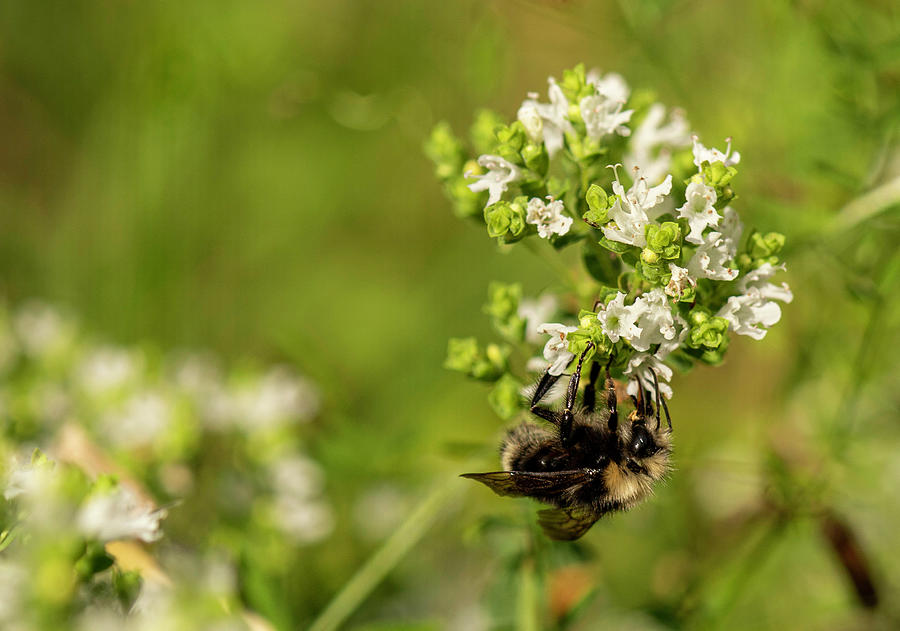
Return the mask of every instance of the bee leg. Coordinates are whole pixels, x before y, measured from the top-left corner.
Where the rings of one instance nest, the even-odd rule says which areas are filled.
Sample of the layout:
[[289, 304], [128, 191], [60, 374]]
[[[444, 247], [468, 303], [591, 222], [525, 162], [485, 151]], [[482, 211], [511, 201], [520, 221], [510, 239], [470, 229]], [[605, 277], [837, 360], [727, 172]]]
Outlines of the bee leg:
[[560, 419], [559, 428], [560, 442], [564, 448], [568, 448], [572, 425], [574, 420], [574, 415], [573, 411], [574, 407], [581, 375], [583, 362], [588, 352], [592, 350], [594, 346], [593, 342], [588, 342], [580, 357], [575, 371], [570, 379], [567, 390], [566, 405]]
[[609, 367], [612, 359], [611, 357], [609, 362], [606, 366], [606, 373], [605, 386], [607, 393], [607, 408], [609, 411], [608, 426], [609, 430], [613, 433], [617, 432], [618, 422], [617, 401], [615, 388], [615, 384], [610, 375]]
[[531, 400], [530, 407], [530, 411], [537, 416], [558, 426], [560, 420], [558, 413], [554, 411], [539, 405], [540, 401], [544, 398], [553, 386], [559, 380], [560, 375], [551, 375], [548, 370], [542, 377], [536, 388]]
[[659, 429], [661, 420], [660, 417], [660, 407], [664, 410], [668, 425], [669, 430], [672, 431], [672, 425], [669, 411], [664, 399], [661, 395], [657, 376], [655, 370], [651, 369], [653, 377], [656, 394], [656, 411], [655, 415], [656, 423], [656, 429]]
[[596, 384], [599, 377], [601, 368], [599, 363], [595, 361], [592, 365], [589, 375], [589, 380], [583, 396], [583, 405], [587, 412], [593, 412], [596, 404]]

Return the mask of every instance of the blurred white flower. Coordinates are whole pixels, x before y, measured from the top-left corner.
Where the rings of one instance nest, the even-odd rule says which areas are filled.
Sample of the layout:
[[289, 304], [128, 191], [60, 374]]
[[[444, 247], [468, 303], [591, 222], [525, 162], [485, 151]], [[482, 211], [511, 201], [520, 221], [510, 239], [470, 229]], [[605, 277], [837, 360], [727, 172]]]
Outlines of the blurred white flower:
[[662, 104], [656, 103], [651, 106], [643, 120], [636, 127], [629, 143], [630, 149], [625, 158], [625, 167], [630, 168], [640, 165], [643, 169], [644, 175], [651, 184], [661, 181], [670, 170], [672, 151], [688, 146], [691, 141], [688, 123], [681, 110], [673, 110], [668, 123], [664, 124], [666, 109]]
[[622, 75], [615, 73], [608, 73], [604, 76], [598, 69], [593, 69], [587, 73], [585, 79], [587, 84], [593, 85], [596, 89], [596, 93], [601, 95], [610, 100], [625, 103], [629, 97], [630, 89]]
[[623, 136], [627, 136], [632, 132], [626, 125], [630, 120], [634, 110], [622, 111], [629, 95], [629, 88], [622, 76], [611, 72], [603, 77], [597, 70], [592, 70], [586, 78], [586, 82], [595, 87], [595, 94], [582, 98], [578, 105], [588, 134], [591, 138], [598, 139], [606, 135], [614, 133]]
[[91, 350], [82, 361], [77, 370], [77, 377], [82, 387], [89, 393], [95, 395], [100, 395], [119, 388], [135, 379], [142, 368], [143, 362], [143, 355], [136, 357], [128, 350], [112, 347], [101, 347]]
[[528, 99], [523, 102], [516, 117], [523, 123], [529, 136], [536, 142], [541, 136], [548, 153], [551, 157], [564, 146], [564, 132], [572, 132], [573, 128], [568, 118], [569, 104], [561, 89], [553, 78], [548, 78], [548, 96], [551, 103], [538, 103], [536, 94], [530, 94]]
[[66, 319], [57, 311], [48, 305], [38, 302], [33, 302], [25, 305], [19, 309], [15, 316], [13, 327], [19, 339], [23, 351], [28, 355], [34, 357], [43, 357], [62, 350], [74, 340], [74, 326], [72, 322]]
[[478, 175], [466, 171], [465, 177], [478, 180], [467, 187], [473, 192], [489, 191], [488, 206], [499, 201], [502, 195], [507, 189], [509, 184], [521, 178], [520, 168], [499, 156], [486, 154], [479, 157], [477, 163], [488, 170], [486, 174]]
[[283, 533], [298, 543], [313, 543], [323, 539], [329, 535], [334, 527], [334, 518], [333, 513], [329, 506], [323, 502], [299, 499], [291, 496], [276, 496], [273, 507], [276, 522]]
[[594, 139], [600, 139], [607, 135], [615, 133], [621, 136], [628, 136], [631, 132], [627, 125], [631, 118], [633, 110], [623, 110], [624, 101], [615, 101], [600, 94], [596, 94], [582, 98], [579, 104], [580, 111], [588, 136]]
[[691, 243], [698, 244], [703, 244], [703, 232], [706, 227], [717, 226], [721, 218], [714, 206], [717, 199], [717, 195], [714, 188], [697, 181], [691, 181], [688, 185], [686, 191], [686, 202], [678, 209], [678, 218], [687, 219], [690, 229], [689, 234], [685, 236], [685, 240]]
[[311, 543], [326, 537], [333, 528], [333, 515], [331, 509], [321, 498], [323, 487], [323, 476], [318, 464], [298, 453], [282, 457], [270, 464], [270, 475], [274, 497], [272, 507], [274, 519], [281, 530], [297, 542]]
[[125, 448], [136, 448], [155, 444], [173, 424], [173, 410], [171, 401], [160, 392], [152, 391], [138, 392], [125, 402], [122, 409], [108, 414], [104, 418], [102, 425], [105, 433], [111, 444]]
[[565, 235], [569, 230], [573, 222], [572, 218], [563, 214], [563, 202], [559, 200], [554, 200], [551, 196], [547, 196], [548, 203], [536, 197], [531, 199], [527, 206], [526, 222], [536, 226], [538, 233], [541, 238], [549, 239], [552, 234]]
[[610, 240], [642, 247], [646, 246], [645, 228], [649, 221], [648, 211], [659, 205], [671, 191], [672, 179], [669, 174], [659, 186], [650, 187], [646, 178], [642, 176], [640, 167], [633, 167], [634, 184], [630, 190], [626, 193], [616, 174], [616, 179], [612, 184], [613, 192], [617, 195], [617, 199], [609, 211], [609, 216], [613, 223], [602, 228], [604, 235]]
[[298, 499], [307, 499], [315, 497], [321, 494], [323, 487], [323, 475], [319, 465], [307, 457], [297, 454], [291, 454], [270, 463], [269, 470], [274, 492], [280, 495], [289, 495]]
[[543, 141], [543, 120], [540, 113], [537, 102], [531, 100], [527, 100], [522, 103], [517, 113], [517, 118], [522, 124], [529, 138], [533, 142], [538, 143]]
[[701, 143], [696, 135], [692, 136], [693, 147], [694, 163], [699, 169], [704, 161], [711, 163], [722, 162], [727, 166], [732, 166], [740, 163], [740, 154], [736, 151], [732, 152], [731, 143], [731, 138], [726, 139], [727, 147], [724, 153], [714, 148], [707, 148]]
[[562, 374], [565, 369], [574, 357], [574, 354], [568, 351], [566, 338], [569, 333], [576, 331], [579, 327], [567, 326], [556, 323], [544, 323], [538, 327], [538, 333], [543, 334], [550, 335], [550, 339], [546, 343], [543, 351], [544, 359], [549, 365], [548, 370], [551, 375], [557, 376]]
[[131, 539], [139, 539], [145, 542], [153, 542], [162, 537], [160, 522], [168, 514], [165, 509], [154, 509], [150, 506], [142, 505], [134, 494], [124, 487], [117, 487], [110, 492], [93, 494], [82, 507], [77, 516], [77, 526], [84, 536], [104, 542]]
[[249, 431], [270, 430], [289, 424], [308, 421], [318, 412], [319, 400], [317, 391], [309, 381], [295, 375], [285, 367], [276, 367], [268, 371], [258, 382], [238, 388], [233, 396], [237, 421], [240, 426]]
[[557, 307], [557, 301], [555, 296], [551, 294], [545, 294], [536, 299], [530, 299], [526, 298], [521, 300], [516, 314], [526, 320], [526, 329], [525, 331], [526, 341], [533, 344], [541, 341], [541, 335], [538, 331], [540, 324], [546, 322], [556, 313]]

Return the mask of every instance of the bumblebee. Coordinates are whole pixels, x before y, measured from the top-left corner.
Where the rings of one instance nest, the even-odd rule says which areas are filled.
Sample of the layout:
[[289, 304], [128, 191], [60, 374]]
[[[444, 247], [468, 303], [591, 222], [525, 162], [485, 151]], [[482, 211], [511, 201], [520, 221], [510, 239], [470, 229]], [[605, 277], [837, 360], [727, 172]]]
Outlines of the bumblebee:
[[[592, 365], [581, 408], [576, 408], [576, 400], [584, 359], [593, 346], [589, 343], [568, 383], [565, 408], [559, 411], [542, 406], [541, 402], [560, 377], [544, 373], [531, 398], [530, 412], [550, 425], [545, 427], [526, 421], [513, 429], [506, 435], [500, 447], [503, 471], [465, 474], [461, 476], [479, 481], [501, 496], [530, 497], [554, 507], [539, 512], [538, 521], [547, 536], [556, 540], [574, 540], [580, 538], [603, 514], [630, 509], [652, 494], [653, 486], [670, 471], [672, 425], [667, 407], [659, 392], [658, 382], [653, 372], [655, 404], [649, 387], [638, 379], [638, 395], [632, 398], [635, 407], [624, 423], [619, 420], [616, 389], [607, 364], [604, 386], [606, 402], [605, 409], [595, 410], [596, 383], [600, 375], [600, 365], [596, 362]], [[667, 427], [661, 428], [660, 408], [665, 411]]]

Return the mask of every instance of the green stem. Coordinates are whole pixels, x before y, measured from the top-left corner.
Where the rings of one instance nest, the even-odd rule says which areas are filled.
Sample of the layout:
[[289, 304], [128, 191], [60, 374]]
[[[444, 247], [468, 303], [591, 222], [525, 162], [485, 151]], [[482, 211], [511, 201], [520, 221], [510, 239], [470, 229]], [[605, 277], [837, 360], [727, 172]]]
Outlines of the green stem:
[[540, 631], [540, 610], [538, 578], [534, 558], [529, 558], [522, 563], [519, 574], [519, 586], [517, 606], [516, 631]]
[[881, 185], [848, 203], [838, 214], [832, 224], [832, 233], [839, 233], [851, 229], [895, 205], [900, 204], [900, 176]]
[[432, 491], [413, 511], [405, 521], [381, 546], [345, 585], [311, 625], [308, 631], [332, 631], [339, 628], [386, 576], [421, 539], [436, 520], [441, 510], [453, 496], [461, 492], [463, 486], [457, 483], [443, 485]]
[[578, 280], [574, 273], [560, 262], [557, 257], [549, 256], [544, 249], [532, 239], [526, 238], [522, 242], [528, 249], [545, 262], [556, 272], [568, 289], [580, 298], [583, 298], [579, 285]]

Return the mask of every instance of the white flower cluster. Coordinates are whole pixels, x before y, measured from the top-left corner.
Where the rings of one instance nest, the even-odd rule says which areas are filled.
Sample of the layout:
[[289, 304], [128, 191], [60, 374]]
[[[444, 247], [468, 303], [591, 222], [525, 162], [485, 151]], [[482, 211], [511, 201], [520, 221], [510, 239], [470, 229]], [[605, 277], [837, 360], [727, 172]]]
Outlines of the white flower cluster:
[[[678, 110], [668, 112], [662, 104], [650, 105], [634, 130], [629, 127], [634, 111], [626, 108], [630, 90], [620, 75], [589, 73], [585, 81], [594, 91], [576, 104], [587, 137], [594, 140], [615, 136], [629, 137], [623, 160], [631, 173], [629, 189], [620, 180], [618, 165], [613, 165], [612, 197], [606, 222], [599, 227], [608, 241], [648, 251], [648, 228], [667, 212], [688, 226], [683, 238], [686, 255], [663, 263], [669, 272], [659, 284], [626, 304], [626, 293], [619, 292], [599, 310], [598, 318], [604, 335], [613, 343], [624, 341], [632, 351], [624, 374], [632, 379], [628, 387], [635, 393], [639, 382], [652, 392], [655, 373], [662, 394], [671, 398], [671, 368], [665, 364], [667, 357], [682, 345], [691, 327], [675, 305], [686, 296], [695, 295], [700, 281], [733, 282], [733, 289], [715, 316], [726, 319], [732, 332], [760, 339], [781, 317], [779, 302], [790, 302], [793, 296], [786, 284], [775, 285], [768, 280], [783, 267], [764, 263], [741, 274], [736, 261], [744, 229], [735, 209], [723, 204], [712, 181], [707, 182], [703, 165], [721, 163], [726, 168], [739, 164], [741, 155], [732, 149], [730, 138], [724, 151], [704, 146], [696, 135], [692, 135], [684, 115]], [[540, 103], [536, 94], [524, 101], [517, 116], [533, 142], [542, 142], [551, 157], [566, 146], [567, 134], [574, 134], [573, 103], [569, 103], [561, 86], [551, 77], [548, 92], [549, 103]], [[549, 335], [541, 361], [530, 362], [530, 368], [540, 364], [556, 376], [563, 373], [575, 356], [568, 348], [568, 336], [579, 328], [558, 323], [546, 323], [528, 330]], [[572, 222], [561, 202], [534, 199], [529, 203], [527, 221], [537, 226], [539, 237], [567, 234]], [[486, 182], [497, 182], [488, 203], [499, 200], [517, 167], [495, 161], [493, 156], [484, 156], [478, 161], [491, 170], [470, 188], [485, 191]], [[697, 171], [688, 181], [683, 200], [673, 196], [672, 154], [690, 148]]]
[[[161, 480], [168, 491], [177, 497], [192, 487], [194, 475], [188, 464], [210, 436], [238, 434], [248, 441], [279, 444], [279, 450], [259, 449], [252, 464], [267, 472], [278, 461], [306, 462], [316, 482], [302, 498], [302, 504], [276, 484], [275, 477], [256, 491], [277, 510], [286, 509], [293, 517], [272, 519], [286, 536], [297, 542], [310, 543], [324, 539], [333, 528], [332, 509], [323, 494], [322, 473], [297, 444], [295, 427], [308, 422], [319, 412], [319, 394], [311, 382], [281, 365], [259, 373], [251, 370], [232, 376], [223, 373], [212, 358], [200, 353], [180, 354], [156, 363], [140, 349], [85, 342], [74, 320], [45, 304], [31, 303], [9, 315], [0, 305], [0, 411], [6, 402], [17, 402], [16, 415], [40, 430], [30, 441], [39, 444], [52, 444], [63, 425], [77, 423], [97, 446], [129, 463], [137, 453], [142, 461], [150, 458], [161, 465]], [[158, 521], [165, 513], [147, 509], [124, 491], [94, 497], [81, 513], [78, 523], [83, 532], [105, 540], [130, 532], [149, 542], [159, 536]], [[39, 478], [26, 467], [14, 470], [5, 494], [10, 500]], [[13, 365], [30, 364], [29, 371], [12, 370]], [[50, 502], [36, 512], [51, 510]]]
[[162, 535], [160, 521], [168, 515], [165, 509], [157, 509], [148, 502], [140, 500], [133, 492], [122, 486], [105, 489], [89, 496], [82, 501], [68, 494], [61, 474], [54, 462], [46, 460], [34, 463], [21, 458], [15, 458], [8, 464], [3, 495], [6, 500], [18, 502], [24, 508], [25, 523], [33, 531], [64, 533], [75, 532], [86, 538], [104, 542], [137, 539], [146, 542], [157, 541]]

